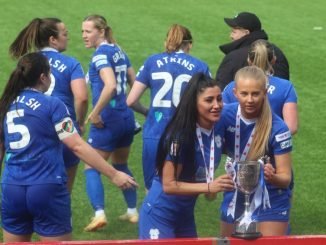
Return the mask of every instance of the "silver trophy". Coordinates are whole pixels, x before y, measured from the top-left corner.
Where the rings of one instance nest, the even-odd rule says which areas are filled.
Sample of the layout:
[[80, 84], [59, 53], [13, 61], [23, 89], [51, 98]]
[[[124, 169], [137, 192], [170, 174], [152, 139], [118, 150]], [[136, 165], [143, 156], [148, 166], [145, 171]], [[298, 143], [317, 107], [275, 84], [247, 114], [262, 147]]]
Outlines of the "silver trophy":
[[244, 205], [245, 209], [243, 214], [235, 221], [235, 230], [232, 236], [234, 237], [246, 239], [255, 239], [263, 235], [257, 230], [257, 226], [256, 222], [251, 220], [252, 213], [250, 211], [250, 195], [255, 192], [258, 186], [261, 166], [258, 161], [241, 161], [236, 163], [237, 164], [236, 179], [236, 184], [238, 191], [244, 193], [245, 199]]

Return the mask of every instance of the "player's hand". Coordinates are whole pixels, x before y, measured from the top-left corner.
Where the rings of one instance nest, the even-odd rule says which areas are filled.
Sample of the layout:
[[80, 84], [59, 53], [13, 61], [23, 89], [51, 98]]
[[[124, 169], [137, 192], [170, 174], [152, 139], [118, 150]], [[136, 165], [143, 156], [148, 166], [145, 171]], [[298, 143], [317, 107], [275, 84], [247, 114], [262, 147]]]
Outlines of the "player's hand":
[[264, 177], [266, 181], [270, 182], [273, 178], [276, 172], [275, 168], [271, 165], [273, 164], [267, 163], [264, 166]]
[[102, 128], [104, 127], [104, 123], [100, 115], [98, 114], [94, 114], [92, 111], [87, 118], [85, 122], [86, 125], [89, 121], [90, 122], [97, 128]]
[[211, 182], [209, 184], [209, 189], [211, 193], [215, 193], [223, 191], [231, 191], [235, 188], [233, 179], [227, 174], [225, 174], [218, 177]]
[[82, 123], [77, 124], [79, 125], [80, 133], [81, 136], [83, 136], [85, 132], [86, 128], [85, 129], [85, 125], [86, 124]]
[[135, 181], [134, 178], [127, 174], [123, 172], [119, 171], [118, 170], [114, 176], [113, 176], [111, 180], [113, 183], [114, 184], [121, 189], [135, 188], [139, 186], [138, 185]]

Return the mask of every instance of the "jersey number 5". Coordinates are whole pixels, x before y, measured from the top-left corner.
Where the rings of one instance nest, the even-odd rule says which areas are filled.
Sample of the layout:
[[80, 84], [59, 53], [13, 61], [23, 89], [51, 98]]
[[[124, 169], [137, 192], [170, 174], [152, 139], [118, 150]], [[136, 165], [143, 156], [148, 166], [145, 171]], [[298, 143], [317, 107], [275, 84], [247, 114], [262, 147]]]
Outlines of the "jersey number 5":
[[6, 124], [7, 122], [8, 132], [9, 134], [18, 133], [21, 135], [21, 139], [17, 141], [11, 142], [9, 143], [11, 149], [19, 149], [23, 148], [28, 145], [28, 144], [30, 141], [30, 134], [28, 129], [25, 125], [19, 124], [15, 124], [14, 122], [14, 118], [20, 117], [24, 116], [24, 110], [22, 109], [18, 109], [20, 110], [15, 110], [7, 112], [7, 117]]

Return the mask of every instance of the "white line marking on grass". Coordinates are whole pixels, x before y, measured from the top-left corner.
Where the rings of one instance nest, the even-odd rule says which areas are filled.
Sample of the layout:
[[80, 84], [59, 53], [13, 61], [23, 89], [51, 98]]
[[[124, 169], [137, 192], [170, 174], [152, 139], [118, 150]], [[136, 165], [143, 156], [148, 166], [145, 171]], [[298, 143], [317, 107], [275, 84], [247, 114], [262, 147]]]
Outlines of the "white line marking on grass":
[[318, 31], [323, 30], [323, 27], [321, 26], [317, 26], [313, 27], [313, 30], [317, 30]]

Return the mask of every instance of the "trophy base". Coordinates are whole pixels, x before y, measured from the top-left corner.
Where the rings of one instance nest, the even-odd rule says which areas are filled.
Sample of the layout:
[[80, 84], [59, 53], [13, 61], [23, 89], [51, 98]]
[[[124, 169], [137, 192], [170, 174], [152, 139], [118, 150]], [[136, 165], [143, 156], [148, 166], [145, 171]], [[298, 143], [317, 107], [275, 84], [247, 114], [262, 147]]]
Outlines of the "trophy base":
[[248, 240], [253, 240], [261, 237], [263, 235], [259, 232], [243, 233], [235, 232], [230, 236], [237, 238]]

